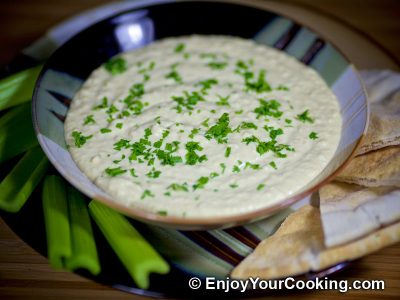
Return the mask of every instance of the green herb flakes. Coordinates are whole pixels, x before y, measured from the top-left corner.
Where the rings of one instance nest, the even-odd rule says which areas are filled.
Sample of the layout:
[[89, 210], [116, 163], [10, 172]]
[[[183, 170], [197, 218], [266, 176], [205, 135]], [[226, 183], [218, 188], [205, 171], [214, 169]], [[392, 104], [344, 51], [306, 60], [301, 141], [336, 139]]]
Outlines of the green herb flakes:
[[75, 146], [79, 148], [83, 146], [87, 141], [88, 140], [93, 137], [93, 135], [85, 136], [83, 136], [81, 132], [75, 131], [72, 132], [72, 137], [74, 138], [74, 142]]
[[94, 124], [96, 123], [94, 119], [93, 115], [90, 115], [86, 116], [84, 120], [83, 125]]
[[257, 191], [259, 191], [265, 188], [265, 184], [259, 184], [257, 187]]
[[298, 120], [304, 123], [308, 122], [309, 123], [314, 123], [314, 119], [313, 118], [309, 116], [309, 110], [305, 110], [303, 113], [299, 114], [296, 116]]
[[154, 195], [150, 190], [147, 189], [142, 193], [141, 198], [142, 199], [144, 199], [148, 197], [154, 197]]
[[121, 74], [127, 70], [127, 65], [125, 59], [124, 59], [121, 57], [113, 57], [103, 65], [105, 69], [113, 75]]
[[177, 44], [177, 45], [174, 50], [175, 53], [179, 53], [183, 52], [185, 48], [185, 44], [184, 43], [181, 43]]
[[108, 176], [113, 177], [121, 175], [127, 172], [127, 171], [121, 168], [122, 167], [117, 167], [115, 168], [109, 168], [105, 169], [105, 172]]
[[193, 190], [202, 189], [203, 189], [205, 185], [209, 182], [209, 178], [207, 177], [201, 176], [203, 177], [200, 177], [192, 187], [193, 187]]
[[225, 157], [229, 157], [231, 153], [231, 147], [227, 147], [225, 151]]
[[309, 134], [309, 138], [313, 140], [318, 139], [319, 138], [317, 133], [316, 132], [312, 132]]

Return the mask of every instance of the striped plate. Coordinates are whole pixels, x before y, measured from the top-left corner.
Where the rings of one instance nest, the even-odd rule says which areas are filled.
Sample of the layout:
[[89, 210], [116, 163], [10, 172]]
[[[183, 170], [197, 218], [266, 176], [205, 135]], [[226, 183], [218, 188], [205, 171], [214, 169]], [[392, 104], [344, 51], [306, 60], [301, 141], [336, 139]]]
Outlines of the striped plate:
[[[41, 146], [57, 170], [73, 185], [89, 197], [97, 199], [138, 220], [160, 225], [169, 225], [176, 228], [190, 229], [226, 227], [257, 220], [269, 214], [269, 218], [240, 227], [202, 231], [184, 231], [140, 223], [136, 224], [157, 249], [179, 270], [188, 275], [225, 277], [247, 255], [255, 248], [259, 241], [271, 235], [288, 214], [309, 200], [309, 195], [333, 176], [351, 157], [364, 134], [368, 120], [368, 109], [365, 91], [354, 67], [334, 46], [309, 29], [281, 16], [256, 8], [224, 2], [184, 2], [158, 1], [150, 6], [150, 1], [131, 1], [112, 5], [70, 21], [58, 27], [47, 36], [26, 50], [26, 54], [41, 60], [63, 43], [47, 61], [38, 81], [33, 100], [33, 117], [35, 129]], [[170, 219], [129, 210], [117, 206], [78, 169], [66, 148], [63, 123], [72, 98], [92, 70], [117, 53], [141, 47], [157, 39], [170, 36], [185, 35], [192, 33], [238, 35], [280, 49], [295, 57], [316, 70], [332, 89], [339, 101], [343, 123], [340, 144], [333, 159], [320, 175], [297, 195], [272, 211], [258, 213], [248, 217], [231, 220], [217, 220], [204, 224]], [[133, 24], [140, 26], [142, 34], [140, 40], [122, 38], [120, 33]], [[123, 289], [138, 292], [133, 286], [117, 285]], [[103, 20], [82, 31], [87, 25], [107, 16]], [[80, 31], [65, 43], [65, 36]]]

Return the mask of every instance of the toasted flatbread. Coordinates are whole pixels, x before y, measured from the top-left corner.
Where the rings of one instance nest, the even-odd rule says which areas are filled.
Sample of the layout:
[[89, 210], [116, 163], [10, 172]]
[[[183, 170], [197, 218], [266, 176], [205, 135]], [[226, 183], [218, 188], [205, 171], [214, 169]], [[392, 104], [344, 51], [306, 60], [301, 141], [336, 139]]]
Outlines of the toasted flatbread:
[[400, 187], [400, 146], [395, 146], [391, 147], [388, 147], [362, 155], [354, 158], [349, 164], [335, 179], [338, 181], [356, 184], [364, 186], [374, 187], [381, 186], [395, 186]]
[[393, 187], [367, 188], [359, 186], [342, 183], [332, 183], [323, 187], [320, 191], [320, 204], [321, 218], [324, 234], [324, 240], [327, 247], [335, 246], [346, 243], [359, 238], [383, 226], [394, 222], [400, 220], [400, 190]]
[[358, 258], [372, 252], [394, 243], [400, 240], [400, 222], [375, 232], [357, 241], [341, 246], [327, 249], [324, 245], [324, 241], [319, 209], [309, 205], [306, 205], [289, 216], [282, 224], [275, 234], [260, 243], [253, 253], [247, 257], [232, 271], [231, 276], [235, 278], [245, 279], [251, 277], [259, 277], [265, 279], [270, 279], [294, 276], [311, 271], [318, 271], [341, 262]]
[[380, 72], [374, 71], [367, 72], [363, 72], [363, 78], [365, 81], [370, 103], [370, 120], [367, 132], [362, 144], [358, 150], [357, 155], [365, 154], [365, 153], [386, 147], [400, 144], [400, 75], [389, 71]]

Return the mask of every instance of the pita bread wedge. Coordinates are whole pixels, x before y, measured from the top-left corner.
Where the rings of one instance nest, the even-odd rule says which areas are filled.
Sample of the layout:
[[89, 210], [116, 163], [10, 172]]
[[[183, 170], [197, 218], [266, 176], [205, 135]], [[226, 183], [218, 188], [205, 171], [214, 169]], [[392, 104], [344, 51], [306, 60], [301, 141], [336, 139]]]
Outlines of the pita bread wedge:
[[400, 220], [400, 190], [393, 187], [367, 188], [359, 186], [342, 183], [332, 183], [323, 187], [320, 191], [320, 204], [321, 218], [324, 234], [324, 240], [327, 247], [335, 246], [346, 243], [359, 238], [383, 226], [394, 222]]
[[316, 258], [314, 254], [320, 252], [323, 247], [323, 234], [319, 217], [319, 210], [309, 205], [307, 205], [290, 215], [281, 225], [275, 234], [264, 240], [257, 246], [253, 253], [246, 257], [233, 271], [231, 277], [244, 279], [249, 277], [272, 278], [278, 278], [301, 274], [310, 270]]
[[388, 147], [359, 156], [354, 158], [349, 164], [335, 179], [338, 181], [356, 184], [364, 186], [374, 187], [379, 186], [395, 186], [400, 187], [400, 146], [395, 146], [391, 147]]
[[259, 277], [265, 279], [281, 278], [291, 276], [295, 276], [310, 271], [318, 271], [347, 260], [352, 260], [360, 257], [394, 243], [400, 240], [400, 222], [375, 232], [359, 240], [342, 246], [326, 249], [323, 242], [323, 233], [320, 218], [319, 209], [308, 205], [306, 205], [289, 216], [282, 224], [276, 233], [260, 243], [253, 253], [247, 257], [232, 271], [231, 276], [235, 278], [243, 279], [251, 277]]
[[388, 71], [379, 72], [375, 71], [364, 71], [362, 74], [365, 81], [370, 103], [370, 120], [367, 132], [362, 145], [357, 151], [357, 155], [365, 154], [365, 153], [386, 147], [400, 144], [400, 75], [396, 73]]

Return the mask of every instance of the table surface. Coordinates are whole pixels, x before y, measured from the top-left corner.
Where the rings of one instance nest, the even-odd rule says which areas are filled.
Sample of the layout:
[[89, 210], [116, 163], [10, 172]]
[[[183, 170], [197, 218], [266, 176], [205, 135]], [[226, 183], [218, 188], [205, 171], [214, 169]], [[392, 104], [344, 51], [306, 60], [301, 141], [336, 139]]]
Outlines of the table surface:
[[[47, 263], [46, 259], [37, 253], [16, 236], [0, 218], [0, 299], [113, 299], [146, 299], [142, 297], [130, 295], [90, 281], [77, 275], [66, 272], [53, 270]], [[43, 34], [49, 27], [53, 26], [62, 20], [86, 9], [109, 2], [105, 0], [59, 0], [55, 1], [47, 0], [0, 0], [0, 22], [2, 29], [0, 33], [0, 65], [10, 62], [17, 53]], [[393, 58], [400, 62], [400, 44], [399, 40], [400, 28], [400, 0], [285, 0], [284, 2], [305, 8], [316, 9], [354, 27], [372, 38], [386, 48]], [[400, 293], [400, 242], [354, 262], [353, 266], [334, 277], [339, 280], [344, 279], [351, 280], [383, 279], [385, 283], [385, 291], [351, 291], [345, 294], [332, 291], [307, 291], [296, 293], [296, 298], [313, 299], [328, 299], [342, 297], [349, 299], [374, 299], [378, 297], [384, 299], [399, 299]], [[288, 298], [291, 296], [279, 296], [279, 298]]]

